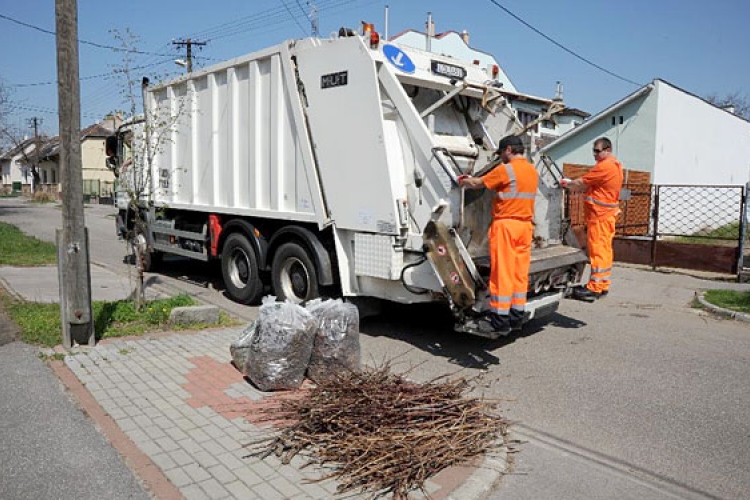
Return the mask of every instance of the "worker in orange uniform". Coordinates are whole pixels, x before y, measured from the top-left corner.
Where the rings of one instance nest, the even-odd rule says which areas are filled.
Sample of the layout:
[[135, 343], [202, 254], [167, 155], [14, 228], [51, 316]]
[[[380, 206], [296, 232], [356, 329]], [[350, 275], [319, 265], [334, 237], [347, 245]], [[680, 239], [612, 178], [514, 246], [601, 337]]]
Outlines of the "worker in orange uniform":
[[539, 177], [535, 168], [524, 156], [525, 147], [518, 136], [507, 136], [500, 141], [498, 152], [503, 163], [481, 177], [460, 176], [458, 184], [469, 189], [485, 188], [496, 192], [492, 210], [493, 219], [489, 231], [490, 259], [490, 310], [486, 316], [480, 319], [478, 326], [481, 331], [507, 335], [513, 330], [521, 330], [527, 294], [533, 232], [534, 205]]
[[560, 183], [562, 187], [573, 190], [585, 191], [584, 203], [588, 248], [591, 270], [590, 278], [586, 286], [577, 287], [573, 291], [573, 298], [588, 302], [592, 302], [607, 295], [611, 284], [611, 273], [613, 262], [613, 249], [612, 244], [615, 232], [615, 223], [620, 212], [619, 205], [619, 197], [623, 182], [623, 167], [612, 153], [612, 144], [608, 138], [602, 137], [594, 142], [593, 151], [597, 164], [588, 173], [575, 180], [563, 179]]

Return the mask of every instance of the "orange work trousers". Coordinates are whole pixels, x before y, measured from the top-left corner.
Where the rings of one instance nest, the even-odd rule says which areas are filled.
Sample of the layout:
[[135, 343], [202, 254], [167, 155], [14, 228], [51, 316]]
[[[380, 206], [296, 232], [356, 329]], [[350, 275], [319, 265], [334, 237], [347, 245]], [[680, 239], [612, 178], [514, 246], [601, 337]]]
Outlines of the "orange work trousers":
[[525, 309], [531, 254], [531, 245], [533, 234], [533, 227], [531, 222], [512, 219], [497, 219], [492, 222], [489, 231], [490, 259], [490, 309], [496, 314], [505, 316], [509, 315], [511, 309], [521, 312]]
[[614, 215], [591, 221], [587, 223], [588, 241], [588, 249], [591, 269], [591, 273], [587, 288], [593, 292], [600, 293], [604, 291], [608, 291], [611, 284], [611, 273], [613, 262], [613, 248], [612, 244], [615, 233], [615, 224], [617, 219], [617, 215]]

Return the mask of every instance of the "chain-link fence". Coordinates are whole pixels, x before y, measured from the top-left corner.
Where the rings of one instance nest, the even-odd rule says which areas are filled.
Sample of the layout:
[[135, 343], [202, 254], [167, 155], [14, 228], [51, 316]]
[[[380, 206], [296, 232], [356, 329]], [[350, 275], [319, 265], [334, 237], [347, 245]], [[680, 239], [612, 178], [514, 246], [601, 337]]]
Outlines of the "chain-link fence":
[[[616, 237], [644, 241], [649, 243], [650, 265], [659, 266], [658, 254], [661, 247], [667, 252], [662, 255], [674, 255], [679, 253], [674, 244], [701, 245], [684, 250], [685, 254], [692, 253], [696, 261], [699, 253], [706, 254], [706, 260], [710, 260], [712, 251], [715, 257], [723, 252], [727, 254], [726, 260], [734, 260], [730, 273], [742, 268], [742, 256], [746, 246], [747, 230], [747, 186], [717, 186], [628, 184], [623, 187], [620, 203], [620, 213], [616, 225]], [[569, 193], [566, 199], [566, 213], [572, 227], [580, 231], [585, 227], [583, 193]], [[686, 266], [690, 265], [691, 258], [684, 258]], [[723, 247], [718, 251], [712, 247]]]

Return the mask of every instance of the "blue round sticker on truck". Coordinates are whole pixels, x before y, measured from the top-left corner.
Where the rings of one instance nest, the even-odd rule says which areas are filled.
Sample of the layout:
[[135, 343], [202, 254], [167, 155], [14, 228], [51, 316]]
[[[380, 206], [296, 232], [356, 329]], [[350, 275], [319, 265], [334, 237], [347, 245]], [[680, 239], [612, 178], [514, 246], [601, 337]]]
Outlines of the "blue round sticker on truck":
[[407, 54], [397, 47], [392, 45], [387, 44], [383, 46], [383, 52], [390, 63], [400, 70], [406, 73], [412, 73], [416, 70], [414, 64]]

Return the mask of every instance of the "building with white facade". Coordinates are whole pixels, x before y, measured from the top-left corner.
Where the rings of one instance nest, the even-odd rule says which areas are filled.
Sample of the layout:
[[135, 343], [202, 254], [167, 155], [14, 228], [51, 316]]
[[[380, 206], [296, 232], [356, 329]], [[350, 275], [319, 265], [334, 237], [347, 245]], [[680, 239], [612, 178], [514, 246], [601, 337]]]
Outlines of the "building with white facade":
[[42, 144], [47, 138], [40, 137], [38, 140], [31, 138], [24, 140], [0, 156], [0, 179], [2, 183], [2, 192], [7, 194], [13, 192], [31, 192], [34, 181], [32, 171], [32, 167], [36, 157], [35, 152], [37, 143]]
[[608, 137], [613, 143], [613, 152], [627, 169], [650, 173], [650, 183], [659, 184], [715, 185], [742, 185], [750, 181], [750, 122], [724, 109], [718, 107], [661, 79], [657, 79], [599, 113], [544, 147], [541, 151], [559, 164], [593, 165], [592, 144], [597, 137]]

